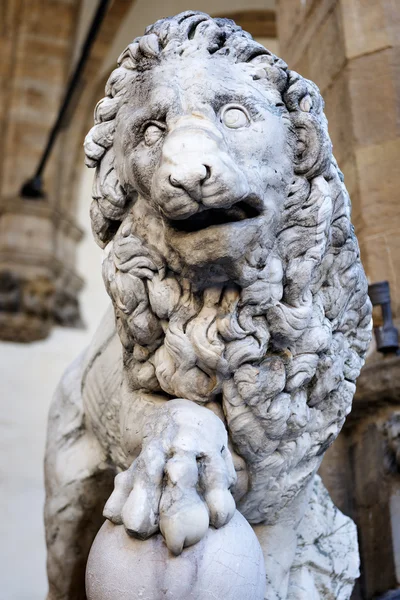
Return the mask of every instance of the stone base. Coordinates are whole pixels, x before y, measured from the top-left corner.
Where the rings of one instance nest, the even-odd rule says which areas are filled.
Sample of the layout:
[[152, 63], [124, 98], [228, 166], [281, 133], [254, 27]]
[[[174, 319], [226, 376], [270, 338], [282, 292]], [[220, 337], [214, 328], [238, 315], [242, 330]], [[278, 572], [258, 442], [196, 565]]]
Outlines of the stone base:
[[129, 536], [122, 525], [117, 526], [106, 520], [98, 534], [91, 549], [86, 572], [86, 591], [88, 600], [135, 600], [139, 598], [147, 599], [184, 600], [263, 600], [265, 589], [265, 570], [262, 552], [255, 535], [248, 523], [237, 510], [230, 523], [219, 529], [209, 528], [207, 534], [199, 543], [184, 549], [181, 555], [175, 556], [169, 551], [160, 533], [145, 540], [139, 540]]

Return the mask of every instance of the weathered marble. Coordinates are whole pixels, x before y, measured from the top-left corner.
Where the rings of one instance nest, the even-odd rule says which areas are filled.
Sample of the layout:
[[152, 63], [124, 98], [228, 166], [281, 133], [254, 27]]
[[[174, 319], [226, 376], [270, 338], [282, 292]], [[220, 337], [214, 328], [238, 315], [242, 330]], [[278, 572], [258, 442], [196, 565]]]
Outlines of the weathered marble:
[[86, 585], [88, 600], [112, 600], [117, 597], [121, 600], [149, 600], [153, 598], [163, 597], [167, 600], [214, 600], [218, 598], [226, 600], [263, 600], [265, 588], [265, 571], [263, 555], [256, 536], [243, 516], [237, 511], [226, 526], [217, 529], [209, 528], [201, 541], [187, 549], [178, 556], [172, 557], [160, 534], [153, 535], [146, 540], [139, 540], [127, 535], [123, 526], [119, 526], [106, 521], [96, 538], [89, 556], [86, 574]]
[[[208, 540], [224, 540], [217, 555], [229, 556], [229, 533], [236, 507], [253, 527], [264, 555], [266, 588], [253, 598], [273, 600], [315, 598], [349, 598], [358, 567], [356, 532], [351, 522], [334, 508], [316, 473], [324, 453], [339, 432], [348, 413], [371, 333], [371, 309], [357, 244], [350, 222], [350, 201], [332, 152], [320, 91], [230, 21], [211, 18], [202, 13], [188, 12], [157, 22], [123, 52], [95, 112], [95, 124], [84, 142], [88, 166], [96, 167], [91, 213], [94, 235], [105, 251], [103, 276], [116, 316], [107, 315], [87, 353], [70, 368], [57, 393], [50, 420], [47, 460], [47, 520], [49, 600], [85, 599], [83, 578], [89, 549], [103, 515], [116, 526], [105, 525], [95, 543], [87, 578], [96, 577], [96, 592], [87, 587], [90, 600], [103, 600], [99, 590], [108, 590], [114, 566], [142, 564], [144, 578], [153, 570], [145, 548], [162, 547], [167, 571], [201, 550], [209, 554]], [[210, 576], [203, 562], [196, 572], [196, 600], [210, 598]], [[226, 571], [213, 569], [216, 598], [228, 584]], [[131, 542], [126, 564], [119, 555], [125, 534], [144, 541]], [[121, 586], [105, 599], [130, 598]], [[155, 589], [143, 598], [154, 600], [169, 591]], [[193, 563], [180, 570], [182, 580], [192, 575]], [[114, 565], [108, 549], [118, 545]]]

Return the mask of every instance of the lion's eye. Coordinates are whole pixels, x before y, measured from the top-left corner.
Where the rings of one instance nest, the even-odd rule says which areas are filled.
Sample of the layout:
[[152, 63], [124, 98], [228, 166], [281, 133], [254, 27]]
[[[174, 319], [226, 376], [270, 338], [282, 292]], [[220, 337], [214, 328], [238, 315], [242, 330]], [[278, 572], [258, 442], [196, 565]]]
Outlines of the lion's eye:
[[235, 106], [236, 107], [228, 107], [224, 109], [221, 115], [221, 119], [224, 124], [229, 128], [233, 129], [237, 129], [245, 127], [249, 125], [250, 121], [248, 116], [244, 110], [240, 108]]
[[144, 140], [146, 144], [146, 145], [150, 146], [155, 144], [156, 142], [160, 140], [164, 133], [164, 129], [163, 129], [152, 123], [146, 129], [144, 133]]

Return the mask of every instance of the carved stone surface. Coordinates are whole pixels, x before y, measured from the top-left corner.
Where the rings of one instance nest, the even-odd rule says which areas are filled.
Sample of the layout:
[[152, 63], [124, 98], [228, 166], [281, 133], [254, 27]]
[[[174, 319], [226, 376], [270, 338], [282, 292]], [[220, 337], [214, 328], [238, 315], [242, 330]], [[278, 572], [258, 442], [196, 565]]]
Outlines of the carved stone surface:
[[[228, 524], [218, 529], [209, 528], [202, 540], [171, 560], [171, 556], [160, 533], [145, 540], [139, 540], [127, 535], [123, 526], [113, 524], [108, 521], [103, 525], [92, 547], [88, 561], [86, 580], [88, 600], [111, 600], [116, 597], [122, 600], [133, 600], [137, 598], [158, 598], [162, 595], [168, 600], [196, 600], [200, 598], [212, 600], [216, 598], [238, 600], [257, 600], [263, 597], [265, 586], [265, 572], [263, 555], [256, 536], [243, 516], [237, 510]], [[199, 577], [198, 573], [204, 573], [203, 577]]]
[[[232, 22], [192, 11], [157, 22], [123, 52], [95, 112], [95, 124], [84, 142], [88, 165], [96, 168], [91, 214], [95, 238], [105, 250], [103, 273], [116, 318], [108, 313], [87, 353], [70, 368], [59, 387], [51, 413], [46, 463], [48, 569], [51, 600], [85, 598], [84, 575], [89, 548], [101, 522], [101, 513], [119, 529], [106, 525], [95, 544], [95, 556], [102, 556], [112, 572], [114, 566], [107, 549], [128, 535], [148, 541], [130, 545], [131, 562], [148, 571], [153, 554], [145, 549], [161, 543], [160, 531], [170, 552], [162, 554], [166, 563], [196, 555], [196, 543], [207, 551], [209, 528], [229, 528], [236, 508], [254, 528], [265, 559], [265, 587], [254, 599], [349, 598], [358, 570], [357, 538], [351, 521], [334, 508], [316, 473], [324, 453], [339, 432], [351, 407], [356, 382], [371, 337], [371, 309], [355, 236], [350, 223], [350, 201], [332, 153], [319, 88], [293, 71]], [[108, 570], [92, 557], [87, 577], [99, 577], [94, 598], [123, 599], [123, 588], [107, 589]], [[201, 566], [196, 572], [197, 600], [210, 597], [209, 573]], [[218, 589], [227, 589], [226, 574], [218, 568]], [[153, 600], [169, 593], [156, 588], [143, 598]], [[213, 560], [230, 553], [225, 541]], [[191, 562], [179, 571], [183, 579], [193, 571]], [[236, 588], [223, 597], [228, 600], [238, 597]], [[117, 548], [114, 568], [122, 563]], [[113, 491], [110, 479], [117, 474]]]

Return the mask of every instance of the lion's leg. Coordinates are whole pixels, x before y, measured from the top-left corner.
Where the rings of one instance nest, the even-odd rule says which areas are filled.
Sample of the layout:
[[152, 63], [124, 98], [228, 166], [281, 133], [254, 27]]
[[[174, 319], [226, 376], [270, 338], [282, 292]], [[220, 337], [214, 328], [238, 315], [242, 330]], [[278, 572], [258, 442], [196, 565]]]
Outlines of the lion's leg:
[[279, 519], [276, 523], [268, 525], [264, 523], [253, 526], [264, 555], [267, 584], [266, 589], [266, 600], [285, 600], [291, 598], [289, 591], [293, 567], [297, 554], [301, 549], [301, 539], [299, 545], [299, 533], [312, 491], [313, 478], [308, 485], [304, 488], [280, 511]]
[[294, 561], [297, 544], [297, 537], [295, 529], [291, 526], [287, 526], [283, 524], [271, 525], [260, 524], [252, 526], [255, 532], [263, 552], [265, 565], [267, 585], [266, 590], [266, 600], [282, 600], [286, 599], [289, 582], [290, 570]]
[[352, 520], [340, 512], [333, 503], [319, 476], [315, 476], [312, 492], [305, 515], [298, 529], [298, 546], [291, 570], [287, 598], [289, 600], [304, 600], [304, 590], [307, 590], [307, 600], [350, 600], [355, 581], [359, 575], [359, 559], [356, 527]]
[[359, 564], [356, 529], [354, 523], [334, 506], [318, 475], [313, 480], [305, 512], [298, 526], [289, 526], [289, 522], [269, 526], [262, 524], [253, 527], [263, 551], [265, 561], [267, 581], [266, 600], [313, 600], [349, 600], [358, 572]]
[[96, 439], [86, 430], [80, 392], [81, 376], [81, 362], [79, 358], [66, 373], [56, 392], [50, 415], [45, 465], [46, 489], [45, 519], [48, 554], [47, 565], [49, 585], [48, 600], [85, 600], [85, 570], [87, 558], [92, 542], [102, 522], [102, 511], [104, 504], [112, 489], [113, 481], [113, 474], [104, 461], [104, 455]]

